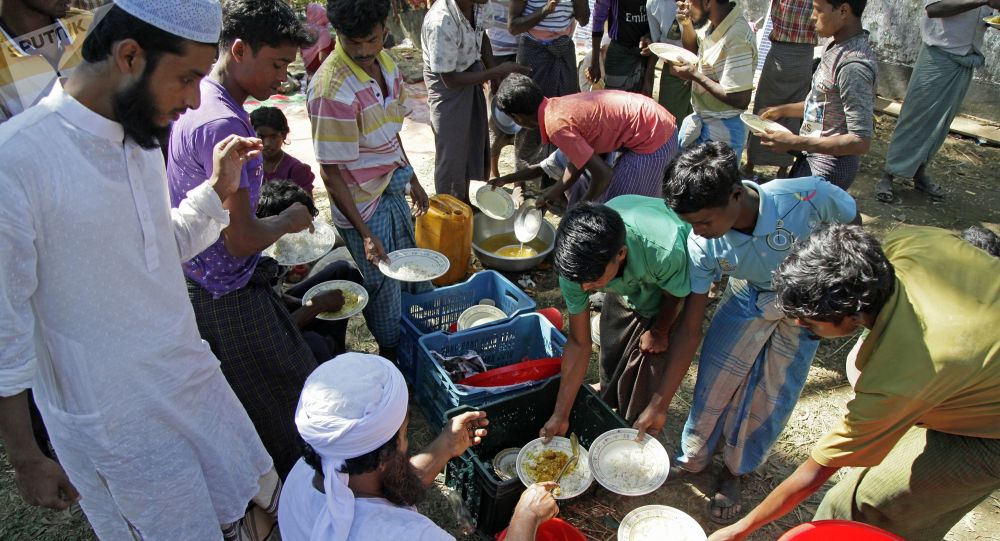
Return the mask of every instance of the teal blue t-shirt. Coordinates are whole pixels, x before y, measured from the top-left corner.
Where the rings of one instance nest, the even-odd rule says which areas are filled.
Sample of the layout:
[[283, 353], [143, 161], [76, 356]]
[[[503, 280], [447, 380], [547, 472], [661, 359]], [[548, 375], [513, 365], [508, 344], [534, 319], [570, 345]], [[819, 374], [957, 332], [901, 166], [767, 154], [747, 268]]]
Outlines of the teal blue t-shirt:
[[690, 265], [691, 292], [698, 294], [708, 293], [712, 283], [725, 275], [745, 280], [760, 290], [772, 290], [772, 274], [788, 254], [795, 241], [808, 237], [820, 224], [852, 222], [857, 213], [856, 202], [847, 192], [820, 177], [806, 177], [794, 179], [777, 179], [762, 185], [744, 181], [746, 187], [757, 192], [760, 196], [759, 215], [752, 236], [732, 229], [719, 239], [707, 239], [690, 232], [687, 243]]

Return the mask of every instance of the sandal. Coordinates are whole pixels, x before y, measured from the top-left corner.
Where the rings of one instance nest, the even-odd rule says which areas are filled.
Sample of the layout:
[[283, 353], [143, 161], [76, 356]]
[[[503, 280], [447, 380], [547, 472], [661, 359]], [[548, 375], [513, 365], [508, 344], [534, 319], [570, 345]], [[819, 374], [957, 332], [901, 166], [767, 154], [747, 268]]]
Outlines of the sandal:
[[891, 203], [894, 199], [892, 184], [893, 176], [886, 174], [875, 184], [874, 193], [877, 200], [884, 203]]
[[707, 503], [707, 513], [712, 522], [722, 525], [729, 525], [734, 523], [742, 517], [742, 480], [740, 476], [735, 476], [724, 471], [717, 492]]
[[920, 175], [914, 177], [914, 188], [919, 191], [926, 193], [934, 201], [941, 201], [944, 197], [944, 189], [925, 175]]

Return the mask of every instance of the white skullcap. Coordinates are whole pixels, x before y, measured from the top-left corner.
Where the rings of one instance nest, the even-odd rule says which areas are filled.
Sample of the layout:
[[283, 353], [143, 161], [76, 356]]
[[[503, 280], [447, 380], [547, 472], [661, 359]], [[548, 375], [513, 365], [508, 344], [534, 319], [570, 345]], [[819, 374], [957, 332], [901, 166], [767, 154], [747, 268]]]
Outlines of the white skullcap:
[[407, 412], [408, 392], [402, 374], [391, 362], [379, 356], [359, 353], [346, 353], [319, 366], [306, 380], [295, 412], [295, 422], [303, 440], [311, 446], [322, 459], [326, 505], [325, 512], [318, 517], [311, 532], [311, 539], [317, 541], [345, 541], [350, 531], [354, 516], [354, 496], [348, 485], [349, 475], [339, 471], [347, 459], [355, 458], [376, 450], [393, 438], [401, 428]]
[[196, 42], [213, 44], [219, 41], [222, 25], [222, 9], [219, 0], [115, 0], [116, 5], [131, 15], [162, 30], [183, 38]]

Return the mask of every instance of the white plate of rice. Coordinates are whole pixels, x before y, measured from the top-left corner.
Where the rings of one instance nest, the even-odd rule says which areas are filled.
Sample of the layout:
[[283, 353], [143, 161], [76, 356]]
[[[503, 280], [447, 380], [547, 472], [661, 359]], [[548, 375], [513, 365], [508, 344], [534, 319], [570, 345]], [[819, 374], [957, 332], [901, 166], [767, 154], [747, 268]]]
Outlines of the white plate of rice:
[[648, 48], [654, 55], [667, 62], [675, 64], [682, 62], [690, 64], [697, 65], [698, 61], [698, 55], [682, 47], [664, 43], [651, 43]]
[[596, 438], [589, 450], [590, 469], [598, 483], [613, 492], [627, 496], [638, 496], [647, 494], [656, 490], [666, 481], [669, 471], [669, 456], [660, 442], [647, 434], [642, 442], [635, 441], [639, 431], [629, 428], [622, 428], [609, 431]]
[[385, 276], [404, 282], [419, 282], [433, 280], [445, 274], [450, 269], [450, 261], [442, 254], [433, 250], [418, 248], [410, 248], [394, 251], [388, 255], [389, 261], [379, 262], [378, 268]]
[[281, 266], [291, 266], [310, 263], [318, 260], [331, 251], [336, 243], [337, 235], [333, 227], [326, 223], [323, 218], [317, 217], [313, 222], [314, 233], [307, 229], [297, 233], [285, 234], [274, 243], [263, 251], [264, 255], [274, 258]]

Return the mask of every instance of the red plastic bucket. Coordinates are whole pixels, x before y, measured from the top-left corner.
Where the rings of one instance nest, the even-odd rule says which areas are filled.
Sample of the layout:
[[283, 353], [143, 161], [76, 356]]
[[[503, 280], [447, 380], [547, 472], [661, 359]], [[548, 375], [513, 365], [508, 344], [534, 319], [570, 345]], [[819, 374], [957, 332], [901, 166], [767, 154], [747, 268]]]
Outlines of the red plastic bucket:
[[858, 522], [843, 520], [821, 520], [802, 524], [788, 531], [780, 537], [778, 541], [839, 541], [843, 540], [860, 541], [905, 541], [905, 539], [871, 525]]
[[[538, 541], [587, 541], [586, 537], [577, 529], [569, 523], [558, 518], [553, 518], [542, 523], [537, 530], [535, 540]], [[496, 536], [497, 541], [504, 541], [507, 533], [506, 528]]]

